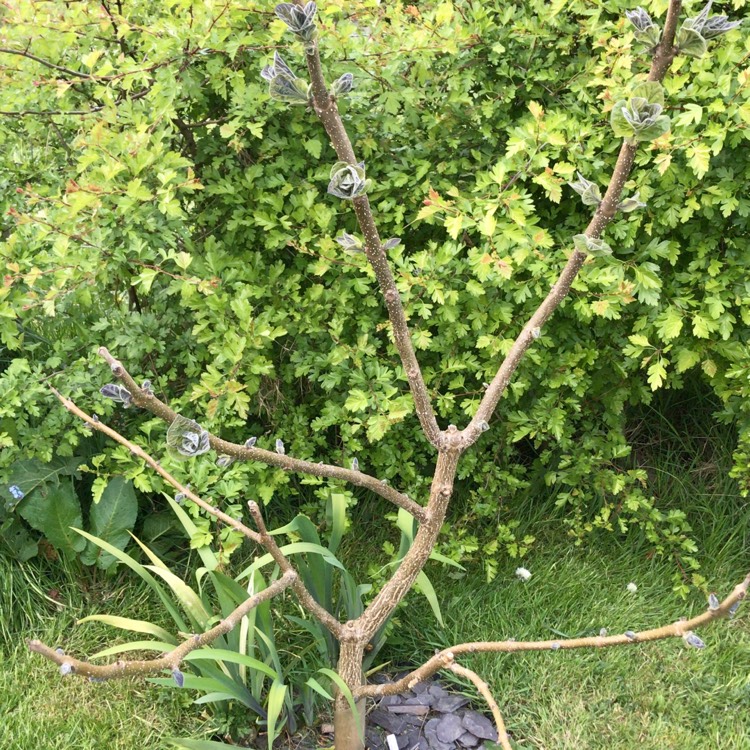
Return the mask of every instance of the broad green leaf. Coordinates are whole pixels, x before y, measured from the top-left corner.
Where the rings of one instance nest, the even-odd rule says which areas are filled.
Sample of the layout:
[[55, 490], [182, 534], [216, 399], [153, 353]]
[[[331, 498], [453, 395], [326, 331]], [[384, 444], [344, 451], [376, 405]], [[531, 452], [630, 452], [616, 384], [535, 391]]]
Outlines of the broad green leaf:
[[186, 657], [185, 661], [199, 661], [203, 660], [224, 661], [246, 666], [254, 670], [261, 672], [265, 674], [273, 679], [277, 679], [277, 673], [266, 664], [253, 657], [224, 649], [208, 648], [203, 648], [190, 652]]
[[188, 627], [181, 615], [162, 587], [146, 569], [143, 565], [134, 560], [131, 556], [97, 537], [79, 529], [74, 530], [86, 539], [94, 542], [122, 562], [139, 576], [157, 594], [174, 621], [177, 629], [183, 632], [188, 632]]
[[161, 653], [172, 650], [175, 645], [175, 641], [136, 641], [123, 644], [119, 644], [102, 650], [93, 654], [88, 658], [93, 659], [125, 653], [132, 651], [152, 651]]
[[288, 687], [276, 679], [271, 686], [267, 699], [267, 744], [268, 750], [273, 750], [273, 742], [281, 731], [283, 727], [283, 722], [279, 722], [285, 699]]
[[[136, 520], [138, 505], [137, 499], [131, 482], [120, 476], [111, 478], [104, 490], [98, 503], [91, 504], [89, 518], [91, 532], [119, 549], [124, 549], [130, 538], [128, 532], [132, 530]], [[104, 569], [110, 568], [117, 559], [92, 542], [89, 542], [81, 558], [85, 564], [95, 564]]]
[[18, 504], [18, 512], [31, 527], [41, 532], [54, 547], [65, 554], [71, 554], [82, 551], [85, 546], [84, 540], [76, 534], [73, 527], [80, 527], [82, 523], [81, 507], [71, 482], [65, 482], [56, 486], [52, 485], [34, 491]]
[[177, 576], [170, 571], [155, 565], [144, 566], [163, 579], [171, 589], [186, 612], [197, 624], [204, 628], [207, 626], [210, 616], [199, 597], [194, 591]]

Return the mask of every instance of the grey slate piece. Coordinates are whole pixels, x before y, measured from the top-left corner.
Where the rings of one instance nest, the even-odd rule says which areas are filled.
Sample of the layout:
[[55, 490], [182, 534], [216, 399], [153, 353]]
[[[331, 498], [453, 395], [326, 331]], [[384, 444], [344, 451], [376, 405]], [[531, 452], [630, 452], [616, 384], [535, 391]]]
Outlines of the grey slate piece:
[[469, 699], [461, 695], [448, 695], [441, 698], [433, 705], [433, 710], [443, 713], [452, 713], [456, 711], [469, 703]]
[[466, 731], [457, 739], [458, 744], [466, 748], [473, 748], [477, 746], [482, 741], [470, 732]]
[[431, 750], [454, 750], [454, 747], [452, 743], [445, 743], [440, 740], [437, 734], [437, 728], [440, 722], [440, 719], [430, 719], [425, 725], [424, 730], [424, 734], [428, 741]]
[[493, 724], [489, 719], [476, 711], [471, 710], [465, 712], [462, 721], [463, 725], [465, 729], [481, 739], [497, 741], [497, 733]]
[[454, 743], [466, 730], [462, 723], [461, 717], [456, 714], [445, 714], [439, 721], [436, 730], [437, 738], [442, 742], [449, 744]]

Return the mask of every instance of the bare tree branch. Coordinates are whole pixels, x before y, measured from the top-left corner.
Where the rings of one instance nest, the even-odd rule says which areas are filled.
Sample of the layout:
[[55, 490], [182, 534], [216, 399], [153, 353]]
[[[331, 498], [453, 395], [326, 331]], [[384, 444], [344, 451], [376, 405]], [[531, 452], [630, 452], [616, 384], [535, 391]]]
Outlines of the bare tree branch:
[[[483, 431], [482, 426], [488, 424], [497, 405], [520, 362], [533, 341], [538, 338], [542, 328], [567, 295], [574, 280], [587, 258], [585, 253], [574, 250], [555, 284], [519, 334], [486, 391], [473, 418], [461, 434], [463, 442], [467, 447], [476, 441]], [[632, 169], [638, 146], [624, 140], [604, 197], [584, 233], [588, 238], [599, 238], [615, 216], [624, 185]], [[664, 32], [653, 58], [648, 80], [658, 82], [663, 80], [675, 56], [674, 36], [681, 5], [680, 0], [671, 0]]]
[[[413, 346], [404, 309], [373, 216], [368, 197], [361, 195], [352, 200], [359, 225], [365, 240], [365, 252], [374, 271], [384, 298], [392, 328], [394, 338], [415, 403], [416, 412], [425, 435], [432, 445], [439, 446], [441, 439], [441, 433], [437, 423], [432, 405]], [[335, 98], [330, 95], [324, 81], [317, 43], [306, 50], [307, 64], [311, 80], [314, 109], [325, 129], [340, 160], [353, 165], [357, 162], [351, 142], [339, 114]]]
[[294, 571], [288, 570], [280, 578], [265, 589], [249, 597], [218, 624], [204, 633], [194, 635], [159, 658], [148, 660], [121, 660], [105, 665], [95, 664], [73, 658], [36, 640], [28, 641], [29, 649], [60, 665], [66, 672], [98, 679], [109, 679], [156, 674], [165, 669], [177, 670], [181, 663], [191, 651], [210, 644], [218, 637], [231, 631], [251, 610], [294, 584], [297, 575]]
[[[318, 603], [304, 585], [299, 576], [295, 574], [295, 578], [292, 583], [292, 587], [302, 606], [328, 628], [337, 638], [341, 639], [345, 632], [344, 627], [336, 618]], [[266, 528], [258, 503], [250, 500], [247, 505], [260, 533], [261, 543], [283, 572], [291, 571], [296, 573], [290, 563]]]
[[449, 668], [453, 672], [460, 676], [467, 678], [474, 684], [477, 690], [487, 703], [490, 709], [494, 719], [498, 736], [498, 742], [504, 750], [512, 750], [508, 737], [504, 721], [498, 705], [492, 694], [488, 685], [477, 673], [454, 662]]
[[579, 638], [537, 641], [519, 641], [511, 640], [492, 642], [473, 642], [456, 645], [439, 652], [421, 666], [397, 681], [374, 685], [359, 686], [354, 692], [355, 697], [376, 697], [401, 693], [435, 674], [439, 670], [451, 667], [456, 657], [462, 654], [485, 653], [514, 653], [524, 651], [551, 651], [631, 645], [673, 637], [687, 637], [696, 629], [715, 620], [727, 617], [734, 606], [746, 597], [750, 582], [750, 572], [718, 606], [690, 619], [685, 619], [653, 629], [637, 632], [627, 631], [623, 634], [611, 636], [605, 635]]
[[259, 530], [254, 531], [245, 525], [204, 500], [168, 472], [151, 456], [138, 446], [113, 429], [87, 414], [55, 389], [50, 387], [54, 394], [70, 412], [84, 421], [91, 427], [105, 434], [126, 447], [134, 455], [143, 460], [177, 490], [214, 517], [239, 531], [250, 540], [262, 546], [267, 550], [284, 573], [290, 572], [294, 574], [291, 585], [302, 606], [338, 637], [342, 636], [345, 632], [342, 624], [318, 603], [307, 589], [292, 565], [279, 548], [274, 539], [267, 531], [258, 504], [252, 501], [247, 504]]
[[49, 387], [67, 410], [84, 421], [92, 428], [101, 432], [127, 448], [135, 456], [143, 460], [172, 486], [201, 508], [221, 521], [239, 531], [246, 537], [256, 543], [261, 544], [261, 535], [246, 526], [241, 522], [225, 513], [215, 506], [208, 503], [164, 469], [157, 461], [139, 446], [128, 440], [118, 432], [92, 417], [79, 408], [75, 403], [61, 394], [53, 386]]
[[[408, 512], [421, 523], [426, 523], [428, 511], [404, 494], [375, 478], [361, 472], [321, 463], [314, 463], [254, 447], [250, 448], [209, 435], [210, 445], [218, 453], [228, 455], [239, 460], [255, 460], [289, 471], [342, 480], [368, 489]], [[131, 394], [133, 403], [159, 417], [168, 423], [173, 422], [177, 414], [152, 394], [140, 388], [121, 363], [111, 355], [107, 349], [103, 347], [98, 350], [99, 355], [108, 363], [115, 377], [121, 380]]]

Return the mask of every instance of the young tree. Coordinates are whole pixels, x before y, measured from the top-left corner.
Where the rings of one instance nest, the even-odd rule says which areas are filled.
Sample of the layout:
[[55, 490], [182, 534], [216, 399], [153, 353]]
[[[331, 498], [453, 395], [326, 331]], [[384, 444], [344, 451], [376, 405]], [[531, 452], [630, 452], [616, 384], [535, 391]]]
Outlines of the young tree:
[[227, 460], [257, 461], [289, 471], [344, 481], [372, 491], [413, 517], [420, 527], [411, 548], [360, 617], [342, 623], [318, 603], [266, 527], [258, 503], [247, 503], [254, 529], [199, 496], [142, 449], [56, 391], [64, 407], [95, 429], [124, 445], [183, 495], [209, 514], [266, 550], [277, 564], [282, 576], [266, 589], [249, 597], [228, 617], [206, 632], [195, 634], [164, 655], [150, 660], [119, 660], [106, 666], [79, 660], [34, 640], [28, 647], [60, 665], [61, 673], [105, 679], [171, 671], [179, 685], [182, 681], [181, 663], [192, 650], [202, 647], [234, 628], [251, 609], [288, 589], [341, 645], [337, 667], [340, 686], [335, 702], [334, 726], [337, 750], [356, 750], [363, 747], [366, 700], [401, 692], [441, 670], [450, 670], [472, 681], [491, 708], [502, 748], [511, 748], [500, 711], [483, 678], [460, 663], [463, 655], [481, 652], [512, 652], [626, 645], [679, 636], [691, 647], [704, 647], [694, 630], [710, 621], [733, 614], [750, 585], [750, 574], [721, 602], [712, 594], [707, 611], [697, 617], [639, 632], [552, 641], [464, 643], [445, 649], [398, 681], [368, 686], [361, 667], [367, 646], [411, 588], [436, 545], [452, 497], [457, 468], [462, 455], [489, 429], [489, 422], [524, 355], [542, 335], [542, 329], [564, 299], [582, 266], [614, 251], [601, 237], [619, 212], [630, 212], [642, 206], [637, 196], [622, 196], [640, 144], [656, 139], [670, 129], [661, 83], [677, 55], [701, 56], [712, 39], [740, 25], [722, 16], [710, 16], [710, 1], [701, 12], [680, 22], [682, 2], [670, 0], [663, 29], [641, 7], [626, 14], [638, 40], [651, 52], [651, 65], [645, 80], [636, 82], [627, 98], [617, 101], [611, 109], [611, 127], [623, 141], [605, 193], [582, 175], [571, 186], [595, 212], [588, 226], [573, 238], [573, 249], [555, 284], [522, 329], [487, 388], [473, 417], [462, 429], [452, 424], [441, 430], [415, 352], [404, 308], [385, 252], [398, 240], [382, 241], [367, 194], [369, 185], [364, 163], [358, 160], [337, 107], [337, 99], [352, 89], [353, 75], [345, 74], [328, 87], [322, 70], [315, 2], [277, 5], [276, 14], [303, 43], [310, 84], [300, 79], [278, 53], [262, 73], [275, 100], [309, 106], [324, 127], [339, 160], [331, 169], [329, 194], [352, 203], [363, 239], [344, 234], [338, 241], [349, 250], [363, 250], [374, 271], [387, 309], [393, 340], [402, 361], [423, 433], [435, 451], [436, 463], [429, 496], [424, 504], [360, 471], [357, 463], [350, 468], [299, 460], [287, 455], [282, 441], [277, 441], [275, 452], [258, 448], [252, 438], [243, 445], [225, 440], [180, 415], [155, 396], [147, 381], [140, 387], [123, 364], [105, 348], [99, 350], [118, 382], [104, 386], [101, 393], [119, 402], [144, 409], [168, 423], [167, 443], [170, 454], [187, 459], [212, 449]]

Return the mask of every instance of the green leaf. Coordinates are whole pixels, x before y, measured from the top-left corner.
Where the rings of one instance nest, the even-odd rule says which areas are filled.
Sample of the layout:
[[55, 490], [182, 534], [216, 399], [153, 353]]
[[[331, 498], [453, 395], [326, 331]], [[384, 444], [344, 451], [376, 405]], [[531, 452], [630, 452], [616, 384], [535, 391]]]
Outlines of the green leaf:
[[185, 750], [224, 750], [227, 748], [237, 748], [234, 743], [230, 744], [211, 740], [172, 738], [166, 739], [176, 747]]
[[[130, 538], [128, 533], [133, 527], [136, 521], [138, 504], [132, 483], [124, 478], [117, 476], [110, 480], [103, 492], [100, 501], [91, 505], [89, 518], [91, 532], [121, 550], [125, 548]], [[85, 564], [96, 564], [105, 570], [116, 562], [116, 558], [106, 553], [93, 542], [89, 542], [81, 557]]]
[[698, 32], [691, 28], [686, 28], [684, 23], [678, 32], [676, 39], [676, 44], [681, 54], [697, 58], [703, 56], [707, 50], [707, 42]]
[[[359, 717], [359, 711], [351, 691], [341, 677], [335, 672], [328, 668], [320, 668], [318, 672], [327, 676], [335, 683], [339, 691], [345, 698], [349, 706], [352, 713], [355, 717]], [[361, 723], [358, 719], [356, 723], [358, 727], [360, 735], [360, 739], [364, 741], [361, 731]]]
[[43, 534], [55, 548], [66, 554], [81, 552], [85, 546], [85, 542], [72, 528], [81, 526], [82, 522], [81, 508], [71, 482], [37, 490], [28, 495], [18, 506], [18, 511], [30, 526]]
[[322, 142], [316, 138], [311, 138], [303, 141], [303, 145], [306, 151], [310, 154], [316, 159], [320, 158], [322, 150]]
[[441, 626], [444, 626], [440, 606], [433, 586], [424, 571], [420, 571], [415, 581], [421, 592], [427, 600], [431, 608], [436, 619]]
[[278, 721], [282, 711], [287, 691], [287, 686], [276, 679], [271, 686], [267, 700], [267, 743], [268, 750], [273, 750], [273, 743], [283, 728], [283, 722]]
[[259, 660], [248, 655], [224, 649], [212, 648], [203, 648], [190, 652], [185, 658], [186, 661], [201, 661], [205, 660], [227, 662], [245, 666], [253, 670], [261, 672], [273, 679], [277, 679], [277, 672], [267, 665]]
[[632, 138], [634, 134], [634, 130], [623, 114], [623, 110], [628, 106], [627, 100], [620, 100], [616, 102], [611, 111], [610, 118], [610, 124], [614, 134], [618, 137], [627, 138]]
[[178, 642], [174, 635], [157, 625], [146, 621], [111, 615], [93, 615], [82, 618], [77, 622], [82, 623], [93, 621], [101, 622], [112, 627], [150, 635], [169, 643], [176, 644]]
[[637, 85], [633, 90], [632, 96], [644, 98], [650, 103], [654, 104], [658, 103], [664, 107], [665, 99], [663, 86], [657, 82], [648, 81]]
[[163, 588], [145, 568], [128, 554], [93, 535], [79, 529], [74, 529], [77, 533], [86, 539], [94, 542], [119, 560], [141, 577], [158, 596], [173, 619], [177, 628], [184, 632], [188, 631], [187, 625], [174, 604], [166, 594]]

